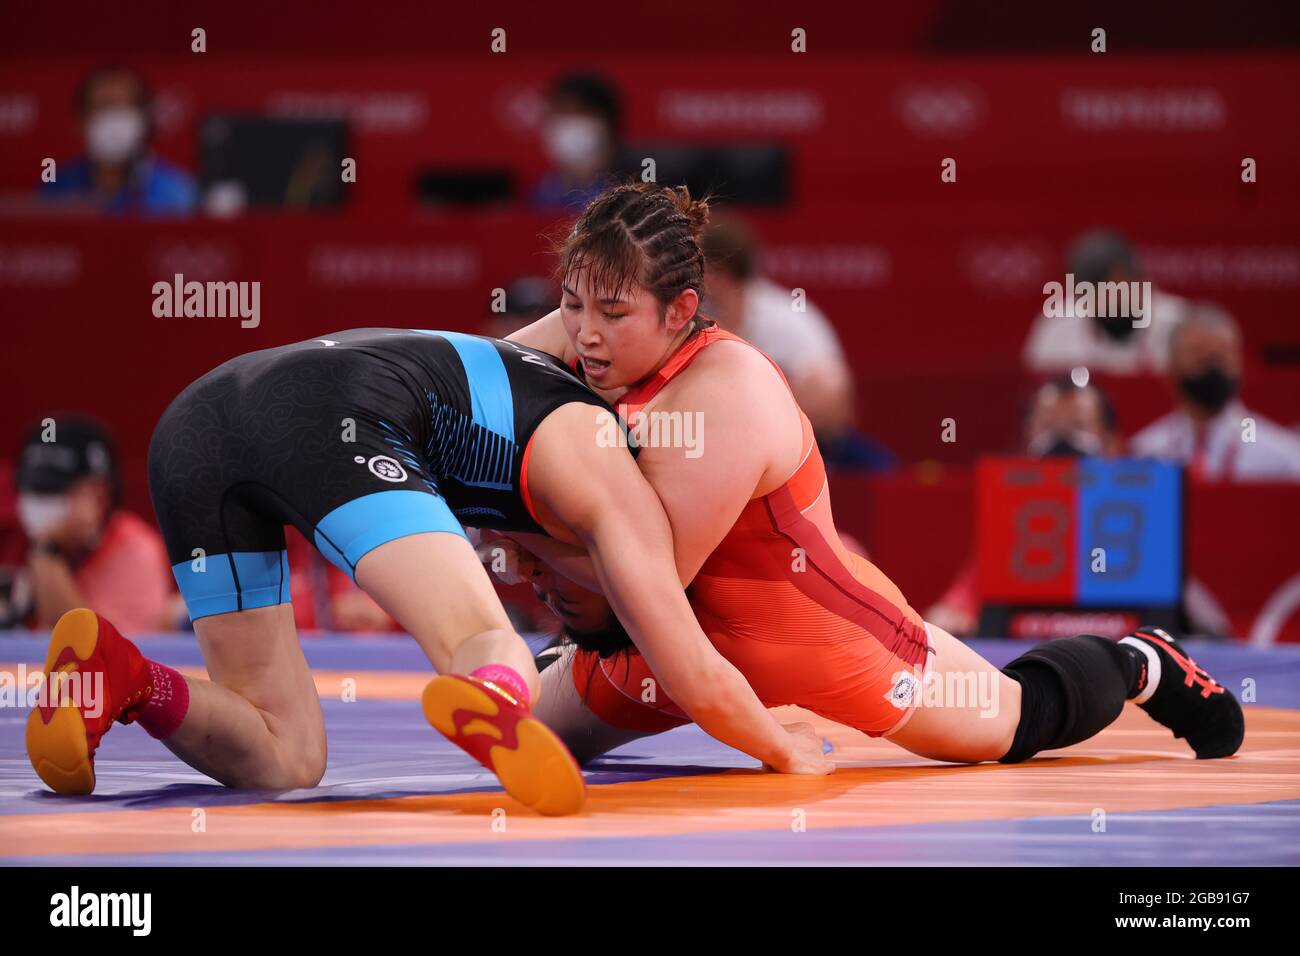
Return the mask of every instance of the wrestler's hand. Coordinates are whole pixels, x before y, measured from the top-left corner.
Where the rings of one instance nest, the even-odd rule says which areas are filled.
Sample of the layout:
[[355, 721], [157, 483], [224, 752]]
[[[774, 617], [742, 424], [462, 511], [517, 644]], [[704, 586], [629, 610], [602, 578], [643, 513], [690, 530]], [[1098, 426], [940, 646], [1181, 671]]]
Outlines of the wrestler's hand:
[[504, 585], [515, 585], [529, 581], [538, 573], [539, 565], [535, 556], [510, 538], [485, 530], [481, 541], [475, 549], [480, 560]]
[[825, 775], [834, 772], [835, 765], [823, 751], [823, 738], [817, 735], [812, 725], [804, 722], [782, 725], [791, 735], [792, 748], [789, 756], [782, 767], [769, 765], [765, 768], [775, 772], [810, 775]]

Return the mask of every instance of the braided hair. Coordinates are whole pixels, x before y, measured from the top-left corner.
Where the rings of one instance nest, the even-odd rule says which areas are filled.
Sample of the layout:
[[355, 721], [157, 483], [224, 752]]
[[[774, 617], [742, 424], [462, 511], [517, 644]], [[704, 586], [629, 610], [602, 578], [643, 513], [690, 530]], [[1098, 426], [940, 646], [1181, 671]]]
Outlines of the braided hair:
[[560, 278], [586, 269], [592, 286], [603, 296], [619, 297], [635, 284], [651, 293], [658, 300], [661, 317], [682, 292], [690, 288], [699, 293], [703, 283], [705, 259], [699, 240], [709, 217], [709, 199], [692, 197], [686, 186], [671, 187], [640, 181], [612, 186], [590, 203], [565, 237], [557, 245]]

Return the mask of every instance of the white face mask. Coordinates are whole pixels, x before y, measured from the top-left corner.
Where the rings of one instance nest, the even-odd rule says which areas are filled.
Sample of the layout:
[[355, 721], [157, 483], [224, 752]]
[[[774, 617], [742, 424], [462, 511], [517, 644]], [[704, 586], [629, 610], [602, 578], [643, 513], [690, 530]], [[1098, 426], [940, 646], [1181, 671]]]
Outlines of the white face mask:
[[120, 163], [133, 156], [144, 141], [146, 129], [145, 118], [140, 110], [129, 107], [112, 107], [96, 112], [89, 121], [86, 130], [87, 151], [91, 159], [104, 163]]
[[577, 115], [563, 115], [550, 120], [544, 129], [544, 141], [548, 155], [557, 165], [584, 168], [594, 167], [602, 160], [607, 141], [604, 124], [592, 117]]
[[65, 495], [19, 493], [17, 507], [19, 520], [28, 538], [35, 540], [43, 538], [63, 523], [70, 511], [70, 503]]

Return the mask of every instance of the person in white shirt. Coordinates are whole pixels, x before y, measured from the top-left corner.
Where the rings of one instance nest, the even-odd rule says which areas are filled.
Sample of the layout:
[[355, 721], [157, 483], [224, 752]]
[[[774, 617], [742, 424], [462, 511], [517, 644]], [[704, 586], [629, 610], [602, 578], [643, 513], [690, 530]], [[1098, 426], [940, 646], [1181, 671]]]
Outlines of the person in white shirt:
[[[1073, 315], [1049, 315], [1042, 311], [1036, 316], [1025, 344], [1022, 359], [1026, 369], [1039, 374], [1059, 374], [1081, 366], [1095, 373], [1125, 376], [1165, 372], [1170, 332], [1190, 307], [1188, 300], [1151, 286], [1150, 325], [1135, 328], [1132, 315], [1094, 316], [1083, 302], [1075, 307]], [[1067, 267], [1076, 284], [1144, 281], [1131, 246], [1123, 236], [1105, 229], [1085, 233], [1074, 241], [1067, 256]]]
[[888, 468], [897, 462], [892, 453], [855, 431], [854, 378], [833, 325], [817, 307], [805, 299], [797, 310], [792, 292], [757, 273], [757, 244], [748, 230], [736, 219], [721, 219], [708, 225], [700, 243], [705, 256], [705, 313], [723, 327], [748, 341], [775, 361], [789, 383], [795, 399], [812, 424], [827, 463], [843, 467]]
[[1243, 354], [1240, 331], [1230, 315], [1214, 306], [1203, 305], [1193, 308], [1175, 328], [1170, 339], [1169, 376], [1178, 396], [1178, 408], [1139, 431], [1130, 441], [1130, 450], [1135, 456], [1175, 461], [1185, 465], [1191, 475], [1205, 480], [1242, 482], [1257, 481], [1300, 482], [1300, 436], [1249, 410], [1237, 396], [1242, 376]]

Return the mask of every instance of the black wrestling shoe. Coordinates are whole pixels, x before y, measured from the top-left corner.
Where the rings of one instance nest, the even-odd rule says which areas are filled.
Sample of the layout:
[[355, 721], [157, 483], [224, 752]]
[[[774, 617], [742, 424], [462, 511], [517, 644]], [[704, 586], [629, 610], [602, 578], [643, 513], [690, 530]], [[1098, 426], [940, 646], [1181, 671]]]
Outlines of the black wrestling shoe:
[[1241, 706], [1233, 694], [1221, 685], [1183, 651], [1169, 633], [1158, 627], [1144, 626], [1119, 641], [1138, 648], [1146, 658], [1140, 691], [1132, 699], [1154, 719], [1171, 730], [1176, 738], [1185, 738], [1200, 760], [1230, 756], [1238, 750], [1244, 738], [1244, 718]]

